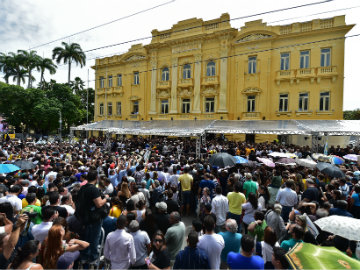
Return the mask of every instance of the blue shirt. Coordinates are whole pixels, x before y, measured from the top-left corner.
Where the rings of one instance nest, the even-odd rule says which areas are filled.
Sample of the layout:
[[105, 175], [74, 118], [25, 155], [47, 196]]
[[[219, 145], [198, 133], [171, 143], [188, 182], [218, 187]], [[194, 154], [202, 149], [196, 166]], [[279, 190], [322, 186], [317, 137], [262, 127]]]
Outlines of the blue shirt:
[[230, 252], [227, 257], [227, 264], [229, 265], [230, 269], [264, 269], [264, 260], [259, 256], [255, 255], [250, 257], [246, 257], [239, 253], [231, 252]]
[[234, 233], [227, 231], [225, 232], [220, 232], [219, 234], [224, 238], [225, 246], [221, 254], [221, 260], [224, 262], [226, 262], [227, 258], [227, 256], [230, 251], [238, 253], [240, 250], [240, 246], [241, 242], [242, 234], [238, 233]]
[[332, 215], [345, 216], [349, 217], [353, 217], [353, 215], [349, 212], [345, 210], [338, 208], [332, 208], [329, 210], [329, 214], [330, 216]]
[[360, 194], [355, 192], [353, 193], [351, 198], [354, 199], [354, 206], [358, 206], [359, 208], [360, 204]]
[[206, 253], [202, 250], [198, 248], [192, 248], [188, 246], [187, 246], [176, 255], [175, 262], [173, 268], [174, 269], [210, 269], [209, 261], [207, 256]]
[[304, 242], [301, 240], [297, 240], [292, 238], [288, 240], [285, 240], [282, 242], [280, 247], [284, 249], [285, 251], [289, 251], [291, 249], [299, 242]]

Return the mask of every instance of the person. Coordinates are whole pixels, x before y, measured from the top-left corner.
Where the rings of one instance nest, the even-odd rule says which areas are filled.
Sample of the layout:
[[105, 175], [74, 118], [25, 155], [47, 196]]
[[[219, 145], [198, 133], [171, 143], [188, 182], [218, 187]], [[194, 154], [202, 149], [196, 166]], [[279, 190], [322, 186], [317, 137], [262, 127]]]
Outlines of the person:
[[202, 250], [197, 247], [198, 239], [198, 235], [196, 231], [190, 231], [187, 238], [187, 246], [176, 255], [175, 261], [173, 269], [210, 269], [209, 259], [206, 253]]
[[295, 225], [290, 227], [291, 239], [282, 241], [281, 245], [279, 246], [282, 248], [286, 251], [288, 251], [294, 247], [298, 242], [303, 242], [304, 233], [304, 229], [299, 225], [297, 224]]
[[185, 236], [185, 227], [184, 223], [180, 221], [181, 219], [179, 212], [174, 212], [170, 213], [169, 219], [169, 223], [172, 225], [168, 229], [165, 235], [165, 239], [167, 244], [167, 246], [170, 257], [171, 260], [174, 260], [176, 255], [181, 249]]
[[134, 220], [130, 222], [129, 227], [130, 234], [133, 236], [136, 254], [136, 260], [134, 264], [133, 264], [131, 268], [134, 269], [147, 269], [147, 266], [144, 260], [147, 256], [149, 253], [151, 249], [151, 243], [150, 239], [148, 235], [145, 231], [141, 231], [140, 228], [138, 220]]
[[115, 196], [111, 198], [111, 207], [109, 212], [109, 216], [117, 218], [121, 215], [122, 211], [122, 204], [118, 196]]
[[66, 252], [62, 254], [59, 258], [57, 262], [57, 269], [72, 269], [73, 266], [75, 261], [80, 257], [80, 253], [79, 251], [76, 251], [72, 252]]
[[286, 235], [286, 228], [283, 220], [281, 216], [282, 206], [279, 204], [275, 204], [273, 208], [273, 210], [269, 210], [265, 215], [265, 218], [267, 225], [273, 229], [276, 235], [276, 238], [280, 240]]
[[349, 212], [347, 211], [348, 205], [348, 203], [344, 200], [337, 200], [335, 203], [334, 207], [329, 210], [329, 215], [336, 215], [349, 217], [353, 217], [353, 215]]
[[189, 174], [190, 169], [188, 168], [190, 167], [185, 167], [184, 169], [184, 173], [178, 178], [178, 182], [179, 181], [181, 186], [182, 198], [181, 213], [184, 214], [184, 207], [186, 207], [186, 215], [188, 216], [190, 212], [191, 195], [191, 191], [193, 183], [193, 178], [191, 174]]
[[152, 257], [151, 261], [149, 257], [145, 258], [145, 261], [148, 266], [148, 269], [153, 269], [157, 270], [162, 269], [170, 269], [170, 258], [168, 250], [166, 246], [165, 238], [163, 233], [161, 231], [157, 231], [153, 237], [153, 242], [152, 246], [153, 250], [151, 254], [149, 255]]
[[242, 216], [241, 218], [242, 212], [242, 205], [246, 202], [246, 198], [244, 194], [240, 192], [241, 188], [241, 184], [237, 181], [234, 186], [234, 191], [227, 194], [227, 198], [229, 203], [229, 211], [227, 214], [227, 218], [229, 219], [233, 219], [237, 222], [238, 232], [242, 231], [241, 230], [241, 222]]
[[7, 202], [11, 202], [9, 203], [13, 206], [14, 212], [14, 214], [18, 214], [21, 211], [22, 207], [22, 202], [20, 198], [18, 198], [18, 195], [22, 192], [22, 188], [20, 185], [14, 184], [16, 185], [11, 186], [7, 195], [1, 198], [0, 199], [0, 203]]
[[230, 252], [229, 253], [227, 257], [227, 263], [231, 270], [232, 269], [264, 269], [264, 261], [260, 256], [254, 255], [253, 256], [254, 250], [254, 238], [250, 235], [243, 235], [242, 239], [241, 240], [241, 251], [240, 253]]
[[237, 222], [233, 219], [227, 219], [225, 223], [225, 227], [226, 231], [224, 232], [219, 232], [219, 234], [223, 237], [225, 245], [224, 249], [222, 250], [221, 257], [221, 269], [227, 268], [227, 263], [226, 265], [227, 257], [228, 253], [232, 251], [238, 253], [240, 250], [240, 246], [242, 235], [241, 233], [238, 233], [238, 227]]
[[14, 224], [12, 232], [9, 234], [5, 233], [1, 233], [0, 236], [0, 269], [6, 269], [8, 266], [10, 262], [10, 258], [19, 239], [20, 233], [24, 230], [26, 223], [28, 219], [28, 215], [23, 214], [18, 217], [18, 218]]
[[99, 190], [95, 186], [97, 179], [97, 171], [93, 170], [90, 170], [87, 175], [88, 183], [82, 186], [79, 191], [77, 198], [75, 215], [82, 224], [86, 224], [80, 234], [80, 239], [90, 243], [90, 248], [81, 251], [81, 259], [90, 262], [95, 261], [99, 256], [97, 247], [100, 240], [101, 225], [102, 219], [97, 215], [93, 215], [97, 208], [98, 209], [104, 206], [107, 201], [106, 198], [102, 198]]
[[261, 206], [259, 202], [258, 204], [258, 200], [256, 194], [251, 192], [252, 193], [249, 193], [248, 199], [246, 203], [242, 205], [242, 208], [244, 212], [243, 223], [245, 229], [245, 233], [247, 233], [248, 225], [255, 221], [254, 215], [256, 211], [260, 211], [261, 210]]
[[39, 206], [35, 205], [36, 203], [36, 194], [34, 193], [28, 193], [25, 198], [28, 203], [28, 205], [24, 208], [21, 211], [21, 213], [29, 212], [30, 213], [37, 213], [37, 215], [30, 220], [35, 224], [39, 224], [42, 222], [41, 213], [42, 208]]
[[263, 241], [265, 228], [267, 227], [267, 224], [265, 220], [264, 219], [264, 213], [261, 211], [256, 211], [254, 215], [254, 217], [255, 221], [251, 223], [248, 227], [249, 234], [256, 238], [256, 241], [260, 242]]
[[303, 237], [304, 242], [309, 243], [316, 245], [318, 244], [314, 236], [307, 227], [307, 221], [305, 213], [304, 215], [296, 215], [295, 219], [295, 223], [301, 226], [304, 230], [304, 239]]
[[256, 194], [257, 192], [258, 187], [257, 183], [252, 180], [252, 174], [248, 172], [249, 173], [245, 173], [245, 176], [246, 180], [243, 185], [243, 191], [246, 197], [247, 200], [248, 198], [250, 193], [252, 193]]
[[216, 227], [215, 231], [218, 232], [223, 229], [226, 219], [226, 215], [228, 212], [229, 208], [228, 199], [223, 195], [222, 194], [222, 189], [220, 185], [217, 185], [215, 189], [216, 195], [213, 199], [211, 204], [212, 206], [211, 213], [214, 213], [216, 216]]
[[173, 192], [170, 188], [167, 192], [167, 196], [168, 198], [165, 202], [167, 205], [167, 210], [170, 214], [171, 213], [175, 211], [179, 212], [179, 207], [178, 203], [174, 200], [173, 199]]
[[41, 244], [39, 241], [35, 240], [29, 240], [20, 248], [18, 248], [18, 250], [9, 268], [12, 269], [40, 270], [43, 269], [42, 265], [37, 263], [32, 262], [36, 259], [35, 258], [39, 255], [40, 246]]
[[89, 243], [78, 239], [71, 239], [67, 244], [64, 238], [65, 234], [65, 230], [62, 225], [56, 224], [51, 227], [47, 237], [44, 241], [42, 245], [41, 252], [41, 262], [42, 266], [46, 269], [55, 269], [59, 258], [65, 251], [71, 252], [79, 250], [85, 250], [89, 245]]
[[111, 261], [111, 265], [112, 269], [127, 269], [136, 262], [136, 252], [135, 247], [134, 240], [132, 235], [126, 232], [125, 228], [127, 223], [127, 219], [125, 215], [121, 215], [117, 220], [117, 230], [113, 232], [109, 233], [106, 239], [104, 249], [104, 254], [105, 258]]
[[283, 249], [280, 247], [275, 247], [273, 248], [272, 263], [275, 269], [289, 269], [290, 267], [288, 261], [285, 256], [287, 252]]
[[50, 229], [53, 223], [53, 220], [57, 218], [58, 214], [54, 207], [49, 206], [45, 206], [41, 208], [42, 217], [42, 221], [40, 224], [34, 225], [31, 229], [31, 234], [33, 235], [34, 239], [39, 241], [41, 243], [44, 241], [47, 236]]
[[140, 229], [146, 232], [150, 236], [148, 237], [152, 237], [159, 229], [155, 216], [152, 212], [152, 210], [148, 208], [145, 212], [145, 219], [140, 222]]
[[158, 227], [165, 235], [170, 225], [169, 220], [169, 216], [167, 213], [167, 204], [164, 202], [157, 202], [155, 206], [157, 210], [157, 212], [154, 216], [154, 217], [157, 222]]
[[58, 191], [52, 191], [54, 192], [50, 192], [49, 197], [50, 206], [54, 207], [59, 214], [59, 216], [60, 216], [66, 219], [68, 215], [66, 208], [64, 207], [59, 206], [60, 202], [60, 195]]
[[262, 256], [263, 259], [265, 263], [265, 269], [274, 269], [274, 265], [272, 263], [273, 248], [277, 245], [278, 246], [276, 235], [274, 231], [271, 227], [267, 226], [264, 232], [264, 240], [260, 242], [260, 251], [259, 253], [257, 249], [257, 255]]
[[355, 218], [360, 219], [360, 186], [359, 184], [355, 184], [354, 187], [354, 191], [352, 195], [351, 196], [351, 200], [352, 204], [351, 211], [354, 217]]
[[290, 212], [291, 212], [293, 207], [298, 203], [298, 199], [297, 194], [292, 188], [294, 184], [293, 180], [287, 180], [285, 184], [285, 188], [279, 190], [279, 191], [276, 198], [276, 202], [280, 203], [282, 207], [281, 217], [283, 218], [284, 222], [288, 222]]
[[306, 178], [307, 188], [303, 193], [301, 198], [302, 200], [303, 201], [308, 202], [319, 201], [320, 197], [319, 198], [320, 194], [318, 189], [316, 186], [315, 182], [310, 178], [308, 178], [307, 180]]
[[210, 267], [212, 269], [218, 269], [220, 268], [221, 258], [220, 258], [222, 250], [224, 249], [225, 245], [224, 239], [221, 235], [217, 234], [214, 233], [215, 226], [215, 222], [212, 216], [209, 215], [204, 218], [203, 226], [204, 225], [205, 234], [200, 237], [198, 242], [197, 247], [203, 250], [207, 255], [209, 259]]

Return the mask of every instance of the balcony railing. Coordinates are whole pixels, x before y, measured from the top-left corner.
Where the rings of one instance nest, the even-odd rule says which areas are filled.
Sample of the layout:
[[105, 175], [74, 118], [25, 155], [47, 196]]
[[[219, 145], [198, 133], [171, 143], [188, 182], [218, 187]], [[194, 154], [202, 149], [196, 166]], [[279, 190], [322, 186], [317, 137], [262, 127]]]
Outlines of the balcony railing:
[[327, 67], [319, 67], [318, 70], [318, 75], [332, 75], [336, 73], [337, 73], [337, 69], [336, 66], [329, 66]]
[[296, 77], [300, 78], [305, 77], [311, 77], [315, 76], [315, 69], [313, 68], [301, 68], [303, 69], [298, 69], [296, 75]]
[[179, 86], [185, 87], [192, 86], [193, 84], [193, 79], [191, 78], [187, 79], [180, 79], [179, 84]]
[[202, 82], [203, 85], [215, 85], [219, 84], [219, 81], [218, 76], [206, 76], [208, 77], [203, 77]]
[[171, 86], [171, 81], [169, 80], [167, 81], [158, 81], [157, 88], [163, 89], [170, 88]]
[[243, 112], [242, 117], [245, 118], [259, 118], [260, 116], [260, 112]]

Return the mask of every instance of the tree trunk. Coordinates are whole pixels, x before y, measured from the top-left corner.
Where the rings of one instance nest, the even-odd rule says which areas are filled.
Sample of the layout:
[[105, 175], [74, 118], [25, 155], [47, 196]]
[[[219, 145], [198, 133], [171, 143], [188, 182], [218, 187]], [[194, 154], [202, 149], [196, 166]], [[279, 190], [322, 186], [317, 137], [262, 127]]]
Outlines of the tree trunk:
[[69, 58], [68, 67], [68, 82], [70, 85], [70, 81], [71, 67], [71, 61]]
[[28, 87], [26, 88], [31, 88], [31, 68], [29, 71], [28, 83]]
[[18, 75], [17, 82], [17, 86], [20, 86], [20, 75]]

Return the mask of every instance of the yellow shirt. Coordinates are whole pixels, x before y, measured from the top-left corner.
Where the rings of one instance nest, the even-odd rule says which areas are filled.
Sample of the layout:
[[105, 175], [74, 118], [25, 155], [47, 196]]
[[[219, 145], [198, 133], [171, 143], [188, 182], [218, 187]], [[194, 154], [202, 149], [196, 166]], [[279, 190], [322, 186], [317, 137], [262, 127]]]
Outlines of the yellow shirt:
[[178, 179], [181, 184], [181, 190], [184, 191], [189, 191], [191, 190], [191, 186], [193, 181], [193, 177], [190, 174], [186, 173], [184, 174], [183, 174], [178, 178], [180, 179]]
[[[28, 203], [25, 197], [24, 199], [23, 197], [22, 202], [22, 208], [26, 208], [24, 207], [28, 206]], [[41, 203], [39, 199], [36, 199], [36, 201], [35, 205], [41, 207]]]
[[243, 205], [246, 201], [245, 195], [243, 193], [239, 192], [238, 193], [234, 192], [230, 192], [227, 196], [229, 203], [229, 212], [233, 213], [231, 214], [241, 215], [242, 213], [242, 203]]

